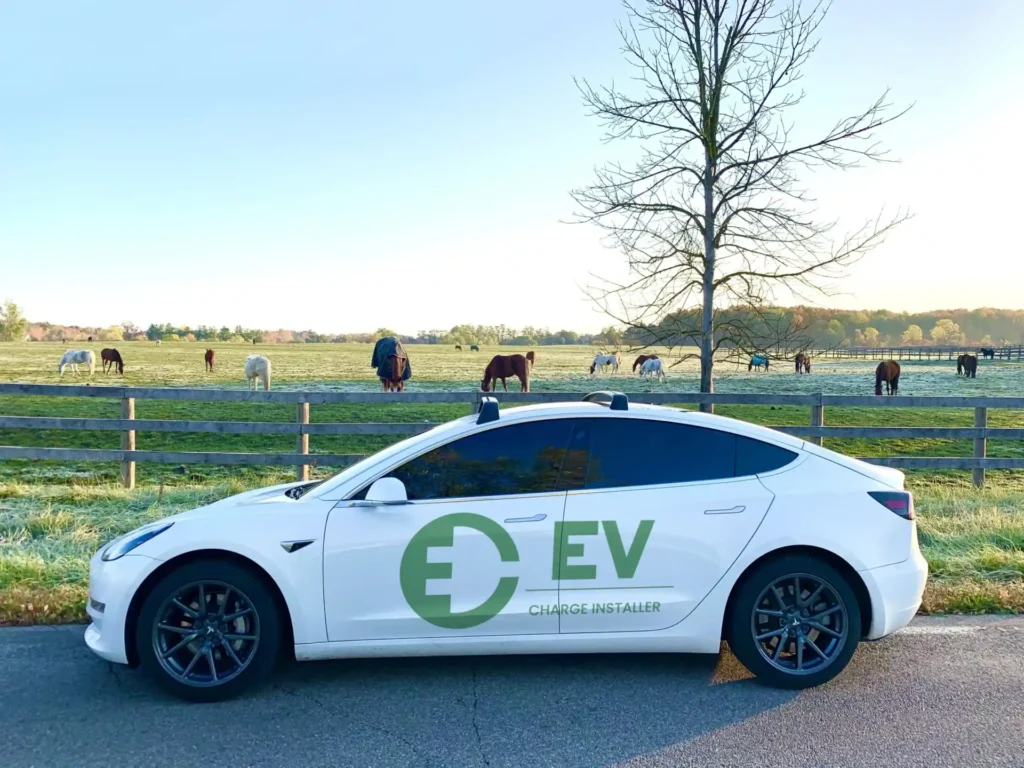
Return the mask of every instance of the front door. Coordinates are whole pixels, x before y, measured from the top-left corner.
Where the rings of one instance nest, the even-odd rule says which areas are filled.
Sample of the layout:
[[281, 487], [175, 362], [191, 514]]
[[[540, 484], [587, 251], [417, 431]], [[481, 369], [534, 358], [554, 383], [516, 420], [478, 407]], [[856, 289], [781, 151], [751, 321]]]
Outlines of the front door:
[[494, 427], [433, 449], [386, 474], [404, 482], [410, 503], [394, 506], [365, 507], [343, 500], [330, 514], [325, 535], [324, 580], [328, 637], [332, 641], [558, 633], [559, 612], [538, 609], [536, 595], [557, 593], [557, 580], [552, 571], [552, 547], [556, 524], [561, 522], [566, 494], [556, 486], [572, 427], [569, 420], [551, 420]]

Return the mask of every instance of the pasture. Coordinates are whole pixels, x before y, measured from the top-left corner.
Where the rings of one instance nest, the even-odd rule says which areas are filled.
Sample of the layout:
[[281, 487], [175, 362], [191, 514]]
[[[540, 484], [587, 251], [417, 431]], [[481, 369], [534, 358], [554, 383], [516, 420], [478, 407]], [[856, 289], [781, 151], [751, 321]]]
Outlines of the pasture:
[[[104, 542], [145, 522], [258, 485], [295, 478], [292, 468], [139, 465], [137, 490], [119, 488], [117, 464], [0, 461], [0, 622], [27, 623], [82, 619], [89, 557]], [[908, 472], [909, 485], [917, 497], [922, 546], [933, 573], [925, 609], [973, 612], [1024, 609], [1024, 472], [991, 471], [985, 491], [971, 488], [969, 472]], [[139, 386], [247, 388], [243, 367], [247, 354], [265, 354], [273, 363], [273, 390], [380, 391], [370, 363], [372, 344], [215, 345], [215, 371], [204, 373], [204, 344], [96, 342], [86, 348], [118, 347], [125, 361], [125, 376], [96, 372], [90, 383]], [[635, 354], [623, 354], [619, 375], [589, 376], [596, 347], [536, 347], [537, 364], [530, 377], [533, 391], [589, 391], [612, 388], [628, 392], [694, 392], [699, 370], [695, 360], [671, 366], [674, 357], [658, 349], [667, 364], [667, 382], [642, 381], [629, 373]], [[717, 392], [873, 394], [875, 361], [816, 359], [811, 375], [795, 375], [792, 362], [777, 361], [768, 373], [746, 371], [746, 364], [723, 361], [716, 368]], [[957, 378], [954, 361], [903, 362], [900, 395], [1024, 395], [1024, 364], [982, 361], [976, 379]], [[493, 354], [525, 353], [527, 348], [485, 347], [478, 353], [443, 346], [407, 345], [414, 374], [407, 391], [477, 390], [483, 370]], [[139, 400], [136, 418], [293, 421], [294, 405]], [[138, 432], [138, 449], [152, 450], [292, 452], [294, 436]], [[315, 405], [311, 410], [312, 422], [393, 422], [442, 421], [468, 413], [469, 404], [396, 404], [380, 405]], [[869, 408], [829, 408], [825, 423], [835, 426], [972, 426], [973, 409], [877, 409]], [[57, 364], [67, 347], [59, 344], [0, 344], [0, 382], [58, 384]], [[0, 396], [0, 415], [119, 417], [119, 402], [102, 399]], [[908, 439], [892, 440], [826, 440], [826, 446], [854, 455], [970, 456], [971, 440]], [[118, 448], [119, 436], [115, 432], [20, 430], [0, 430], [0, 445]], [[807, 408], [760, 406], [719, 406], [717, 413], [769, 425], [807, 425]], [[399, 438], [385, 435], [313, 436], [310, 446], [312, 462], [316, 453], [370, 453]], [[991, 440], [988, 456], [1023, 456], [1024, 441]], [[992, 426], [1024, 427], [1024, 413], [993, 410], [988, 417]], [[64, 373], [65, 384], [87, 384], [89, 376]], [[314, 467], [314, 477], [329, 473]]]
[[[248, 354], [266, 355], [273, 363], [273, 388], [278, 389], [357, 391], [381, 389], [370, 367], [372, 344], [213, 344], [215, 368], [211, 374], [204, 371], [204, 343], [99, 342], [75, 343], [82, 348], [93, 349], [97, 357], [97, 371], [91, 382], [134, 386], [247, 387], [242, 367]], [[624, 391], [696, 391], [699, 381], [699, 364], [695, 358], [679, 363], [680, 350], [654, 349], [666, 363], [667, 382], [656, 384], [631, 376], [631, 364], [638, 353], [623, 352], [620, 373], [590, 377], [589, 368], [596, 354], [604, 350], [588, 346], [537, 346], [537, 364], [531, 374], [531, 388], [536, 391], [586, 391], [611, 387]], [[795, 376], [792, 361], [772, 360], [769, 372], [747, 371], [747, 361], [716, 361], [716, 392], [872, 394], [875, 360], [814, 359], [811, 375]], [[980, 360], [977, 379], [957, 379], [955, 361], [902, 361], [901, 395], [965, 395], [1018, 396], [1024, 393], [1024, 363]], [[485, 367], [494, 354], [524, 354], [530, 347], [484, 346], [480, 352], [456, 351], [452, 345], [406, 345], [415, 372], [407, 390], [477, 390]], [[86, 373], [57, 375], [57, 364], [68, 347], [57, 343], [0, 344], [0, 382], [88, 384]], [[117, 347], [125, 360], [124, 376], [101, 373], [98, 359], [102, 347]], [[509, 383], [510, 389], [518, 391], [518, 383]]]

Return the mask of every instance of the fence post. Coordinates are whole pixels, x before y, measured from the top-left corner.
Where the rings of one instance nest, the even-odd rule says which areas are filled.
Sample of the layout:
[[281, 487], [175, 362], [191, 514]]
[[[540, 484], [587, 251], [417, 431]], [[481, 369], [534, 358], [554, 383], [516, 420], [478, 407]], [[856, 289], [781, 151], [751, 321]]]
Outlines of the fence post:
[[[300, 425], [309, 425], [309, 402], [301, 402], [297, 404], [297, 423]], [[297, 453], [304, 455], [308, 455], [309, 451], [309, 435], [302, 427], [297, 439]], [[300, 481], [309, 480], [309, 464], [301, 464], [297, 466], [296, 480]]]
[[[973, 458], [985, 458], [987, 451], [987, 439], [983, 437], [974, 439], [974, 443]], [[975, 409], [974, 426], [977, 428], [987, 428], [987, 408], [979, 407]], [[974, 485], [979, 488], [984, 487], [985, 479], [985, 471], [983, 468], [973, 469], [972, 475]]]
[[[824, 426], [824, 407], [821, 403], [822, 394], [818, 393], [818, 404], [811, 406], [810, 413], [810, 427], [820, 427]], [[810, 442], [819, 446], [823, 446], [823, 438], [819, 436], [809, 438]]]
[[[121, 464], [121, 482], [124, 487], [132, 490], [135, 486], [136, 462], [123, 460]], [[134, 451], [136, 447], [136, 430], [126, 430], [121, 433], [120, 447], [122, 451]], [[135, 399], [131, 397], [124, 397], [121, 401], [121, 418], [125, 420], [135, 420]]]

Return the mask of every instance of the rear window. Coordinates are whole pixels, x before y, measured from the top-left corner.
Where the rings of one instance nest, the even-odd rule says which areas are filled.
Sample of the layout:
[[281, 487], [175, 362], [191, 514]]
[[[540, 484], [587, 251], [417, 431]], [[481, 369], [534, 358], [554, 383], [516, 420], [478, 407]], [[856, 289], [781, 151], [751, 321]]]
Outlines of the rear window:
[[736, 435], [736, 452], [735, 475], [740, 477], [770, 472], [778, 469], [792, 462], [797, 456], [796, 452], [754, 439]]

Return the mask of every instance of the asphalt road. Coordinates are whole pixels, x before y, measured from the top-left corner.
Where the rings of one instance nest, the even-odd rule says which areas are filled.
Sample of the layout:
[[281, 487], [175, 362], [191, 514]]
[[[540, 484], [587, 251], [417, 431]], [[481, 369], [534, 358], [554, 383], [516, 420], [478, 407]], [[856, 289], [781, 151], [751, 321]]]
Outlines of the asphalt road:
[[0, 629], [0, 765], [5, 766], [298, 766], [628, 766], [902, 766], [1013, 766], [1024, 767], [1024, 617], [975, 619], [925, 618], [882, 642], [862, 645], [847, 671], [826, 687], [798, 693], [767, 689], [754, 684], [731, 656], [602, 656], [348, 661], [293, 665], [281, 671], [272, 684], [242, 699], [214, 705], [189, 705], [165, 697], [136, 672], [97, 660], [82, 644], [83, 627]]

